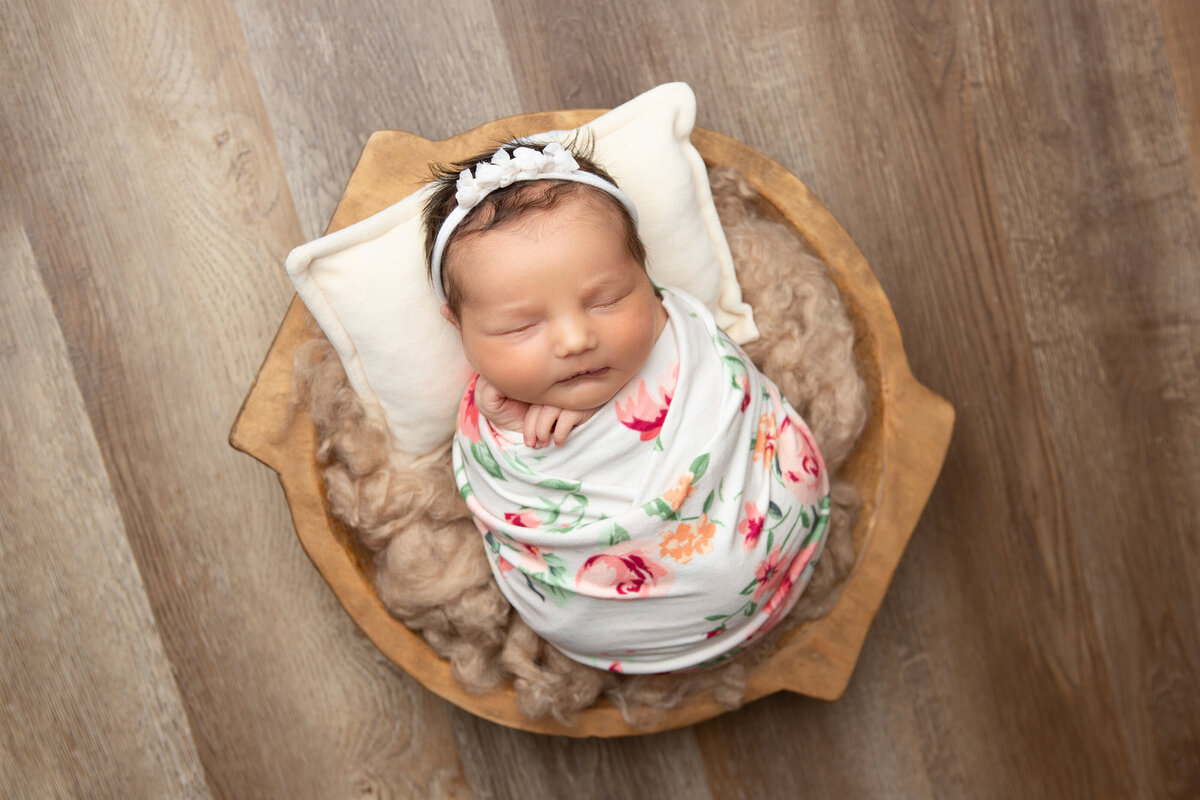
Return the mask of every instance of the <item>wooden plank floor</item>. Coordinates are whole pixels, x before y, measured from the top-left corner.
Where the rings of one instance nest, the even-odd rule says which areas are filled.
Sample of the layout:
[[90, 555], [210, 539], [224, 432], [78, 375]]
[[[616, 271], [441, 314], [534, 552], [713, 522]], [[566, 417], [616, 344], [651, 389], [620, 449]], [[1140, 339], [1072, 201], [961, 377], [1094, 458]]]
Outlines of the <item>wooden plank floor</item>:
[[[1190, 0], [761, 0], [757, 2], [462, 0], [419, 2], [0, 0], [0, 443], [0, 664], [0, 794], [16, 797], [751, 797], [1192, 798], [1200, 796], [1200, 64], [1200, 6]], [[367, 135], [388, 127], [439, 139], [497, 117], [538, 109], [611, 106], [665, 80], [688, 80], [699, 95], [699, 124], [739, 138], [792, 170], [823, 199], [864, 251], [893, 303], [916, 376], [956, 405], [959, 419], [945, 469], [870, 634], [848, 693], [834, 705], [781, 694], [694, 728], [630, 740], [572, 741], [513, 732], [452, 708], [391, 667], [349, 621], [300, 550], [274, 474], [226, 445], [226, 434], [292, 293], [281, 266], [289, 249], [322, 231]]]

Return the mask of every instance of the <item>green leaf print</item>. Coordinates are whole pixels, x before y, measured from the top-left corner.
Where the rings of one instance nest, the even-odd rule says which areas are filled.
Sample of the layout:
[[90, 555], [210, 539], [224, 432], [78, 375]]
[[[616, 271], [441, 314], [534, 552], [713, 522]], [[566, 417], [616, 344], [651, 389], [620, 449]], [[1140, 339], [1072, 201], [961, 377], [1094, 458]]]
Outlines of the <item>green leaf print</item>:
[[543, 552], [542, 557], [548, 568], [546, 572], [540, 573], [533, 577], [546, 588], [547, 594], [558, 607], [562, 607], [572, 596], [573, 592], [570, 586], [571, 577], [565, 561], [560, 557], [552, 553]]
[[710, 491], [703, 505], [702, 513], [707, 515], [714, 501], [715, 497], [715, 492]]
[[499, 466], [494, 457], [483, 442], [474, 442], [471, 446], [471, 451], [477, 461], [490, 475], [499, 480], [506, 480]]
[[581, 483], [577, 481], [571, 481], [555, 478], [547, 478], [537, 483], [539, 487], [570, 492], [577, 492], [581, 487]]
[[782, 512], [778, 505], [773, 501], [769, 501], [768, 514], [771, 518], [776, 519], [782, 518]]
[[647, 503], [643, 507], [648, 516], [659, 516], [666, 520], [678, 519], [677, 513], [671, 509], [670, 505], [661, 498], [657, 498]]
[[602, 537], [601, 542], [601, 546], [612, 546], [627, 541], [631, 539], [629, 532], [618, 525], [614, 523], [611, 530], [606, 537]]
[[694, 459], [689, 468], [693, 476], [693, 483], [697, 483], [706, 471], [710, 460], [710, 456], [706, 453]]

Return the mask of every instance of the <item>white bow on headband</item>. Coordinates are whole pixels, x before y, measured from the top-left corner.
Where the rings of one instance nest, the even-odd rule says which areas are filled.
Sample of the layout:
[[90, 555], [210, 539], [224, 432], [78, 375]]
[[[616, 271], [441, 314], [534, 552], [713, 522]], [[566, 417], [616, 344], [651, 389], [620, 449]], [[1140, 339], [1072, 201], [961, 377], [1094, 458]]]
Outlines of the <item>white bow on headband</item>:
[[637, 213], [633, 201], [612, 183], [592, 173], [581, 170], [573, 155], [558, 142], [551, 141], [540, 151], [528, 146], [518, 146], [510, 153], [503, 147], [497, 150], [490, 160], [478, 162], [473, 173], [469, 168], [461, 172], [456, 184], [456, 206], [447, 217], [439, 230], [431, 256], [431, 276], [434, 289], [441, 303], [448, 302], [442, 281], [442, 260], [446, 245], [453, 231], [472, 210], [490, 193], [518, 181], [545, 180], [566, 180], [584, 183], [612, 195], [627, 209], [636, 225]]

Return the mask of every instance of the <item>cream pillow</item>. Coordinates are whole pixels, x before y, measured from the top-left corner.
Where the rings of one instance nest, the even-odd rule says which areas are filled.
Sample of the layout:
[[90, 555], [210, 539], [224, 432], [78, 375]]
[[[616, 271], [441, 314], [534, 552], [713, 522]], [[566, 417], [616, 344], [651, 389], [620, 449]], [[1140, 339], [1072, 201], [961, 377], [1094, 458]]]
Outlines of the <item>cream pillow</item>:
[[[456, 330], [440, 316], [438, 301], [427, 278], [421, 212], [428, 194], [427, 187], [364, 220], [296, 248], [287, 257], [286, 268], [301, 298], [337, 351], [353, 388], [367, 402], [379, 403], [401, 450], [414, 456], [430, 452], [453, 436], [458, 401], [472, 370], [464, 357]], [[705, 303], [725, 330], [740, 344], [758, 337], [749, 306], [742, 301], [729, 249], [715, 209], [703, 160], [690, 141], [695, 115], [695, 95], [684, 82], [658, 86], [583, 126], [594, 140], [596, 160], [608, 170], [639, 210], [639, 232], [647, 248], [649, 272], [658, 283], [680, 287]], [[553, 133], [566, 139], [573, 130]]]

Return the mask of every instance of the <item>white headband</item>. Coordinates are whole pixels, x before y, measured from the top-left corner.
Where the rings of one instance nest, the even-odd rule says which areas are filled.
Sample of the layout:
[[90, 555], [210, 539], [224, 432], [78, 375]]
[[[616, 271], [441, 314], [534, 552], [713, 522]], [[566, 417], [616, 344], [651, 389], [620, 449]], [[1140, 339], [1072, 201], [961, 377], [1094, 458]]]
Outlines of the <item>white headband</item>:
[[431, 256], [431, 276], [434, 289], [441, 303], [446, 303], [447, 299], [442, 282], [442, 259], [446, 245], [453, 231], [474, 207], [493, 191], [519, 181], [546, 180], [563, 180], [581, 182], [606, 192], [618, 200], [627, 210], [636, 224], [637, 212], [631, 199], [612, 183], [594, 174], [581, 170], [573, 155], [557, 142], [549, 142], [541, 152], [526, 146], [517, 147], [511, 154], [503, 147], [496, 151], [489, 162], [478, 162], [473, 175], [470, 169], [463, 170], [457, 181], [457, 207], [452, 210], [440, 227]]

